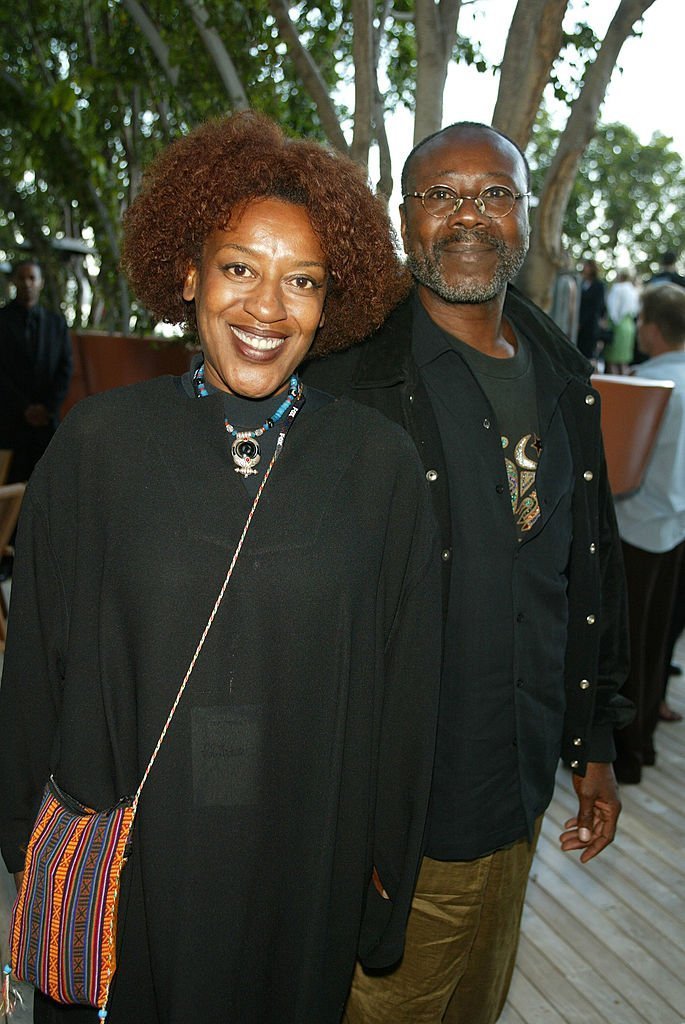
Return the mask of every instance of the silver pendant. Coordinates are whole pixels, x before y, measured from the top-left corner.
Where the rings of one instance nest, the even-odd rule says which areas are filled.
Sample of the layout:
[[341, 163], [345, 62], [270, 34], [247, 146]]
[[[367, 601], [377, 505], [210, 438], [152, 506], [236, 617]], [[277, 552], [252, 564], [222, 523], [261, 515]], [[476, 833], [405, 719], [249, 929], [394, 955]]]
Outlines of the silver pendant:
[[261, 454], [259, 445], [255, 438], [238, 435], [234, 440], [231, 446], [231, 452], [233, 460], [235, 464], [235, 471], [245, 477], [257, 474], [257, 469], [251, 468], [260, 462]]

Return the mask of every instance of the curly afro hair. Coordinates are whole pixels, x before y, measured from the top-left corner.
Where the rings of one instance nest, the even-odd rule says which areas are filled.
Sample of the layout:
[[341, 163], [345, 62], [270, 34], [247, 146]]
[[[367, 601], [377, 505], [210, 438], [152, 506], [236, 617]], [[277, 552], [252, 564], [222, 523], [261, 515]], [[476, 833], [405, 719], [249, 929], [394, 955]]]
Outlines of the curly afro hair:
[[310, 353], [320, 355], [348, 347], [374, 330], [409, 289], [410, 278], [399, 257], [384, 201], [371, 193], [362, 170], [349, 159], [316, 143], [289, 138], [268, 117], [249, 111], [209, 121], [165, 149], [147, 168], [140, 194], [125, 215], [121, 265], [140, 301], [159, 319], [197, 331], [194, 302], [186, 303], [181, 294], [189, 266], [200, 264], [205, 240], [214, 229], [227, 227], [232, 216], [253, 199], [271, 197], [304, 206], [329, 264], [329, 282], [325, 305], [326, 318], [315, 339]]

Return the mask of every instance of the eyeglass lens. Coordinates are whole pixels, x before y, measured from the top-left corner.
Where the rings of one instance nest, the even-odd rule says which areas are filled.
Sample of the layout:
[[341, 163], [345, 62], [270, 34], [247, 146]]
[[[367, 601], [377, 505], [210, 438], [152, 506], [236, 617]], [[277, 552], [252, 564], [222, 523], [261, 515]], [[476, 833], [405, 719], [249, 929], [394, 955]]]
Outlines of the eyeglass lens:
[[453, 212], [460, 209], [465, 199], [471, 199], [480, 213], [495, 218], [506, 216], [513, 208], [515, 201], [514, 193], [505, 186], [499, 186], [484, 190], [478, 197], [460, 197], [452, 190], [443, 186], [435, 186], [427, 190], [423, 198], [423, 205], [427, 212], [436, 217], [447, 217]]

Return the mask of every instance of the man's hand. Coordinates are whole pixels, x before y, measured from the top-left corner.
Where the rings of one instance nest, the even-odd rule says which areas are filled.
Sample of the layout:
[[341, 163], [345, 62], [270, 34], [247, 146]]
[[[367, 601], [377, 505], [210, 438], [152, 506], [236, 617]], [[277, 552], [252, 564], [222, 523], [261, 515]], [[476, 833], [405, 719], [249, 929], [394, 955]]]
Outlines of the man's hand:
[[573, 785], [579, 800], [578, 816], [565, 821], [565, 830], [560, 836], [561, 851], [583, 850], [580, 860], [583, 864], [594, 857], [613, 841], [621, 808], [616, 781], [612, 765], [608, 763], [590, 762], [587, 766], [585, 777], [573, 774]]

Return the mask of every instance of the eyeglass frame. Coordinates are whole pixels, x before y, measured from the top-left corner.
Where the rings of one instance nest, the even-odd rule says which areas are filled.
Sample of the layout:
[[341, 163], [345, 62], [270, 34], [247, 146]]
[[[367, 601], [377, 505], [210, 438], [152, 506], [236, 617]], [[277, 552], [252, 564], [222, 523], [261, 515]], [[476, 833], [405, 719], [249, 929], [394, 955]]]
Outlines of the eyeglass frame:
[[[459, 212], [465, 200], [472, 200], [481, 216], [486, 216], [490, 219], [502, 219], [510, 214], [515, 207], [516, 201], [530, 196], [532, 192], [516, 193], [506, 185], [488, 185], [476, 196], [465, 195], [461, 196], [450, 186], [443, 183], [435, 183], [422, 192], [412, 192], [403, 194], [402, 198], [419, 198], [426, 213], [437, 219], [444, 219]], [[512, 206], [506, 213], [498, 215], [486, 213], [486, 201], [482, 197], [484, 192], [492, 188], [500, 188], [510, 193], [512, 197]], [[427, 193], [434, 189], [444, 189], [454, 196], [454, 208], [448, 213], [443, 215], [433, 213], [426, 209], [424, 200]]]

